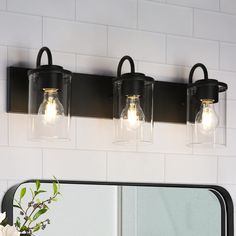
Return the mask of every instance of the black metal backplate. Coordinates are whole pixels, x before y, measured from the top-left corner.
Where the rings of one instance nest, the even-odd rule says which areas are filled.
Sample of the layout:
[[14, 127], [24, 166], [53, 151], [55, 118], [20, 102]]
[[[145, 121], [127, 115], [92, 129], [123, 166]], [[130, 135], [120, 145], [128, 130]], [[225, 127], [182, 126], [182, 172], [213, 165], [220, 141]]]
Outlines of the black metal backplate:
[[9, 67], [7, 71], [7, 112], [20, 113], [27, 113], [28, 111], [28, 88], [29, 86], [27, 72], [30, 69], [14, 67]]
[[82, 74], [74, 73], [72, 81], [72, 88], [71, 111], [71, 116], [93, 117], [104, 118], [108, 118], [112, 119], [113, 115], [113, 82], [112, 84], [113, 79], [112, 77], [95, 75]]
[[154, 93], [154, 121], [166, 122], [175, 123], [186, 123], [186, 114], [187, 86], [186, 84], [167, 82], [157, 81], [155, 82]]
[[[112, 77], [108, 76], [94, 75], [75, 73], [74, 72], [72, 80], [71, 111], [71, 116], [106, 118], [111, 119], [113, 116], [113, 88]], [[154, 92], [154, 121], [177, 123], [186, 123], [186, 84], [173, 83], [167, 82], [155, 81]], [[8, 67], [7, 94], [7, 112], [18, 113], [28, 113], [28, 79], [27, 72], [30, 68]]]

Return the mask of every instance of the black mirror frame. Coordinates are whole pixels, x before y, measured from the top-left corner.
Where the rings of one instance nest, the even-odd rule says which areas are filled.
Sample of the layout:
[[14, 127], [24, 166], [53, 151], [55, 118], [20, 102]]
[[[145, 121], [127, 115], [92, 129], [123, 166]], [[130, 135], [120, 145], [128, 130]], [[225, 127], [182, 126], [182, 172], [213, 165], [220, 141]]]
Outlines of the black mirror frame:
[[[154, 187], [159, 187], [182, 188], [186, 188], [207, 189], [216, 195], [219, 201], [221, 208], [221, 236], [234, 236], [234, 208], [232, 199], [228, 191], [221, 186], [213, 185], [206, 185], [184, 184], [176, 184], [154, 183], [146, 183], [124, 182], [110, 182], [88, 181], [79, 181], [63, 180], [59, 180], [60, 184], [74, 184], [97, 185], [106, 185], [127, 186], [131, 186]], [[6, 212], [8, 221], [9, 224], [13, 225], [13, 211], [14, 197], [15, 193], [19, 187], [23, 184], [28, 183], [33, 183], [37, 180], [32, 179], [13, 186], [6, 192], [2, 201], [2, 212]], [[54, 180], [40, 180], [41, 183], [52, 183]]]

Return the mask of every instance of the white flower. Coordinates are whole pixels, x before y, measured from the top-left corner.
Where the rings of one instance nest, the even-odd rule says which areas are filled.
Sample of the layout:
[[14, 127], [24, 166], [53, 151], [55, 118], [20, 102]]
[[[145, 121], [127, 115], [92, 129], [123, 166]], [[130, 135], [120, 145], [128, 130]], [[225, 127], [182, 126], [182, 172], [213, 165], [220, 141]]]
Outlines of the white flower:
[[0, 223], [2, 223], [2, 222], [6, 217], [6, 212], [2, 213], [0, 213]]
[[5, 226], [0, 225], [0, 236], [20, 236], [20, 232], [18, 232], [14, 226], [7, 225], [4, 227]]

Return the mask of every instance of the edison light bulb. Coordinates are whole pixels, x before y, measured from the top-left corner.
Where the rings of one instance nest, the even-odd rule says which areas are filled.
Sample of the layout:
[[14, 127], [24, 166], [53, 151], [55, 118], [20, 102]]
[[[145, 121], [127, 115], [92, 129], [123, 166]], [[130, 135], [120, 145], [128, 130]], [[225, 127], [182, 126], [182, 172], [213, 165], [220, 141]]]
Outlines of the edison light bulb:
[[205, 133], [210, 133], [214, 131], [217, 126], [219, 122], [218, 117], [214, 109], [213, 100], [206, 99], [201, 101], [202, 102], [200, 110], [197, 114], [196, 116], [195, 123], [197, 124], [197, 128], [198, 128], [200, 132]]
[[52, 125], [56, 123], [59, 117], [60, 116], [64, 116], [64, 109], [58, 98], [58, 89], [51, 88], [47, 89], [44, 89], [44, 99], [40, 106], [37, 114], [43, 116], [43, 123], [48, 125]]
[[140, 105], [140, 101], [139, 96], [135, 95], [133, 96], [127, 96], [125, 109], [122, 110], [121, 117], [122, 126], [123, 126], [128, 130], [135, 130], [139, 128], [145, 121], [145, 116], [142, 109]]

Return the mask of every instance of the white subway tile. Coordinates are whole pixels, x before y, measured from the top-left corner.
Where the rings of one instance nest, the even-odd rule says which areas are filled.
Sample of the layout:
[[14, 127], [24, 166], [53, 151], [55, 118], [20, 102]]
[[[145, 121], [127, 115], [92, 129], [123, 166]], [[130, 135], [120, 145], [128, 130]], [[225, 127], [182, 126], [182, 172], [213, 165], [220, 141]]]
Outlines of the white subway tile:
[[0, 114], [6, 112], [6, 107], [7, 101], [6, 103], [7, 97], [7, 88], [6, 81], [0, 80]]
[[[17, 66], [22, 67], [35, 68], [36, 66], [36, 60], [39, 49], [37, 50], [31, 49], [25, 49], [12, 47], [8, 47], [8, 66]], [[53, 64], [63, 66], [64, 69], [67, 69], [72, 71], [73, 73], [76, 69], [76, 58], [75, 54], [63, 53], [52, 51], [51, 51], [53, 59]], [[41, 64], [48, 64], [48, 60], [44, 53], [41, 62]]]
[[235, 157], [221, 157], [219, 158], [218, 169], [218, 182], [224, 184], [236, 184], [236, 178], [235, 171], [236, 159]]
[[44, 45], [46, 45], [53, 50], [57, 50], [66, 52], [87, 54], [104, 56], [106, 55], [107, 45], [107, 29], [105, 26], [80, 23], [69, 21], [58, 20], [46, 18], [44, 21], [43, 35], [44, 35], [43, 41]]
[[193, 10], [189, 8], [173, 6], [147, 1], [141, 0], [139, 6], [139, 17], [138, 21], [139, 25], [139, 28], [150, 31], [165, 33], [170, 33], [182, 35], [192, 35], [193, 31]]
[[236, 76], [236, 72], [231, 72], [219, 71], [215, 71], [214, 76], [213, 76], [210, 78], [214, 78], [222, 82], [224, 82], [228, 84], [227, 97], [227, 99], [236, 99], [236, 95], [234, 87], [235, 89], [236, 87], [236, 79], [235, 81]]
[[7, 0], [0, 0], [0, 8], [1, 10], [5, 10], [7, 5]]
[[35, 49], [20, 48], [12, 47], [8, 47], [8, 63], [7, 61], [8, 66], [24, 67], [29, 68], [35, 68], [36, 66], [37, 50]]
[[5, 193], [8, 189], [8, 181], [4, 180], [1, 180], [0, 183], [0, 191], [1, 193]]
[[[106, 57], [100, 57], [90, 56], [78, 55], [77, 58], [77, 67], [76, 71], [79, 73], [92, 74], [102, 75], [113, 76], [117, 76], [117, 69], [119, 61], [119, 59], [110, 58]], [[122, 73], [125, 73], [130, 72], [130, 66], [128, 63], [124, 63], [122, 67]], [[134, 63], [136, 64], [135, 60]]]
[[77, 0], [77, 20], [102, 24], [135, 28], [137, 25], [137, 0], [99, 0], [101, 1], [93, 0]]
[[234, 100], [228, 100], [227, 103], [227, 126], [228, 128], [232, 128], [236, 129], [236, 108], [235, 110], [236, 106], [236, 101]]
[[163, 3], [164, 3], [168, 0], [145, 0], [148, 1], [156, 2]]
[[219, 10], [219, 5], [220, 0], [188, 0], [167, 0], [167, 3], [172, 4], [180, 5], [190, 7], [206, 9], [213, 10]]
[[79, 73], [93, 74], [104, 75], [110, 75], [115, 76], [119, 60], [117, 59], [108, 58], [104, 57], [100, 57], [86, 56], [78, 55], [77, 58], [77, 70], [75, 70]]
[[177, 183], [216, 183], [217, 181], [217, 158], [213, 156], [194, 156], [166, 155], [166, 174], [165, 174], [167, 183], [168, 182]]
[[[177, 66], [173, 65], [161, 64], [146, 62], [139, 61], [138, 64], [138, 70], [146, 74], [147, 75], [152, 77], [159, 81], [175, 82], [182, 83], [188, 83], [189, 75], [191, 68], [194, 65], [188, 66]], [[220, 77], [220, 75], [219, 71], [212, 70], [208, 70], [209, 79], [210, 78], [218, 78], [222, 80]], [[203, 71], [201, 70], [196, 70], [194, 73], [193, 77], [193, 81], [195, 81], [203, 78]]]
[[0, 174], [0, 179], [24, 179], [37, 178], [41, 178], [42, 174], [42, 152], [40, 149], [22, 148], [5, 147], [1, 147], [0, 150], [0, 160], [2, 168]]
[[8, 130], [8, 115], [5, 113], [0, 113], [0, 146], [7, 146], [8, 144], [8, 135], [9, 137]]
[[236, 46], [235, 44], [231, 44], [221, 43], [220, 46], [220, 69], [225, 70], [232, 71], [236, 71]]
[[71, 119], [70, 134], [70, 140], [66, 141], [54, 140], [56, 141], [40, 141], [30, 140], [29, 137], [29, 125], [28, 115], [24, 114], [17, 114], [9, 113], [9, 145], [13, 146], [26, 147], [40, 147], [61, 148], [75, 148], [76, 144], [76, 123], [74, 118]]
[[143, 73], [144, 73], [148, 76], [150, 76], [154, 78], [155, 80], [162, 81], [172, 82], [187, 83], [188, 78], [190, 69], [189, 67], [179, 66], [168, 65], [164, 64], [160, 64], [145, 62], [140, 61], [139, 63], [138, 61], [138, 70]]
[[217, 42], [214, 42], [205, 40], [188, 38], [176, 37], [168, 36], [167, 39], [167, 63], [178, 65], [181, 65], [192, 66], [196, 63], [200, 62], [205, 64], [208, 68], [217, 69], [218, 67], [219, 55], [219, 46]]
[[8, 189], [16, 185], [22, 184], [21, 183], [25, 180], [20, 179], [22, 180], [17, 179], [19, 180], [13, 179], [11, 180], [9, 180], [7, 181], [7, 185]]
[[4, 112], [6, 112], [6, 90], [7, 90], [6, 86], [6, 82], [0, 80], [0, 146], [7, 146], [8, 144], [8, 114]]
[[193, 147], [193, 152], [194, 154], [209, 155], [215, 155], [232, 156], [236, 156], [235, 142], [236, 138], [236, 129], [227, 129], [226, 136], [227, 145], [225, 146], [218, 146], [213, 148], [209, 148], [197, 147], [198, 146]]
[[109, 150], [130, 151], [134, 151], [136, 150], [136, 146], [125, 146], [113, 144], [113, 121], [108, 119], [88, 118], [77, 118], [77, 148], [81, 149], [96, 150]]
[[38, 15], [43, 16], [48, 16], [61, 18], [70, 19], [75, 19], [75, 0], [39, 0], [41, 1], [33, 0], [20, 0], [22, 1], [14, 0], [8, 0], [8, 2], [7, 7], [9, 11], [21, 12], [21, 13]]
[[163, 155], [159, 154], [135, 153], [128, 153], [112, 152], [108, 152], [108, 172], [107, 181], [120, 181], [143, 182], [164, 182], [164, 160]]
[[165, 36], [160, 34], [153, 33], [133, 30], [121, 29], [117, 28], [109, 27], [108, 34], [108, 55], [112, 57], [121, 57], [127, 54], [134, 58], [134, 59], [147, 61], [151, 61], [164, 62], [165, 60]]
[[170, 153], [192, 153], [192, 149], [187, 146], [186, 135], [186, 125], [184, 124], [176, 124], [166, 123], [156, 122], [154, 125], [154, 131], [153, 144], [140, 146], [138, 147], [138, 151], [145, 152], [151, 152]]
[[42, 19], [41, 17], [33, 16], [29, 16], [17, 14], [2, 12], [0, 12], [0, 31], [1, 35], [0, 40], [0, 44], [17, 46], [22, 47], [30, 47], [28, 48], [40, 47], [42, 43]]
[[[4, 196], [6, 191], [8, 190], [7, 183], [6, 179], [5, 181], [0, 181], [0, 201], [2, 202]], [[0, 207], [0, 211], [3, 212], [1, 208], [1, 204]]]
[[222, 12], [231, 13], [235, 14], [236, 12], [236, 2], [233, 0], [220, 0], [220, 8]]
[[43, 151], [43, 178], [51, 178], [55, 175], [58, 179], [85, 180], [106, 180], [106, 153], [97, 151], [96, 152], [88, 151], [66, 150], [57, 150], [49, 149]]
[[6, 47], [0, 46], [0, 80], [6, 80], [6, 74], [7, 76], [6, 70], [7, 72], [7, 49]]
[[236, 16], [224, 14], [213, 12], [207, 11], [195, 10], [194, 15], [194, 35], [198, 37], [200, 37], [208, 39], [225, 41], [230, 42], [236, 42], [236, 34], [235, 30], [236, 20]]
[[3, 196], [2, 194], [4, 194], [8, 189], [8, 182], [5, 180], [1, 180], [0, 183], [0, 194], [1, 192], [0, 196], [1, 200]]

